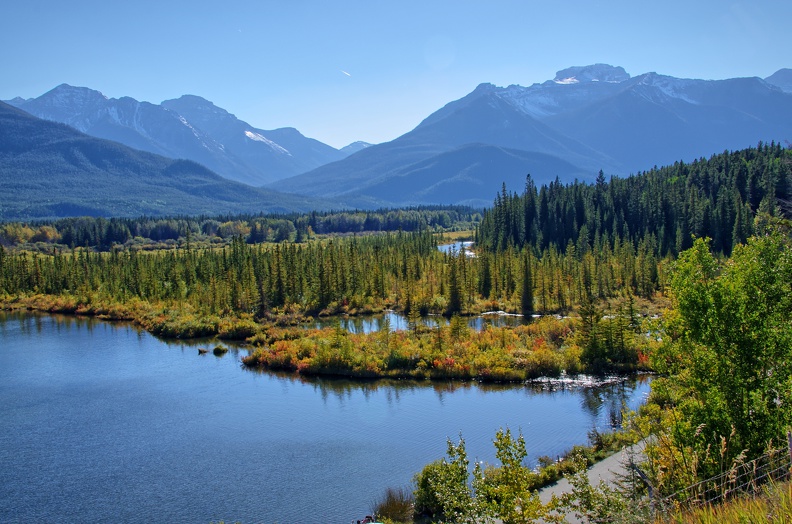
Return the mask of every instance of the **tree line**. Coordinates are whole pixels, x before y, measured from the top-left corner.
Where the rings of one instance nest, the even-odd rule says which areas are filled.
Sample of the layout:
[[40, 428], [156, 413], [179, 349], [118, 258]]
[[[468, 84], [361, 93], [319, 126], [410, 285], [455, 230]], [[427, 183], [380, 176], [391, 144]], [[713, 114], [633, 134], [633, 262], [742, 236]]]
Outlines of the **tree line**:
[[15, 222], [0, 224], [0, 244], [10, 247], [21, 245], [28, 248], [38, 247], [45, 251], [54, 244], [68, 249], [76, 247], [105, 251], [121, 246], [134, 248], [149, 244], [159, 247], [189, 242], [214, 244], [229, 242], [233, 237], [242, 236], [247, 243], [276, 242], [303, 242], [318, 235], [430, 230], [472, 229], [480, 219], [480, 212], [471, 208], [456, 206], [430, 206], [410, 209], [386, 209], [371, 211], [312, 212], [308, 214], [244, 215], [154, 218], [150, 217], [128, 218], [81, 217], [27, 223]]
[[421, 313], [472, 313], [494, 308], [526, 313], [567, 311], [587, 297], [602, 298], [614, 297], [624, 293], [650, 297], [663, 280], [662, 260], [656, 258], [650, 245], [641, 244], [637, 250], [627, 243], [583, 253], [570, 249], [563, 253], [551, 247], [536, 257], [528, 248], [469, 256], [462, 252], [443, 252], [437, 249], [437, 239], [430, 231], [328, 239], [306, 243], [249, 244], [239, 235], [221, 248], [183, 246], [177, 249], [147, 253], [118, 249], [107, 252], [78, 249], [47, 254], [0, 250], [0, 294], [14, 295], [35, 293], [95, 295], [118, 301], [133, 299], [190, 303], [207, 314], [261, 313], [283, 308], [310, 314], [362, 308], [366, 305], [396, 307], [408, 313], [412, 308]]
[[620, 243], [631, 243], [636, 249], [642, 241], [650, 247], [654, 256], [675, 256], [692, 246], [693, 238], [712, 238], [712, 251], [728, 256], [736, 245], [743, 243], [753, 234], [753, 219], [758, 211], [770, 216], [792, 211], [792, 153], [772, 141], [742, 150], [723, 153], [689, 163], [680, 162], [625, 178], [612, 177], [608, 182], [601, 171], [593, 185], [577, 181], [567, 184], [556, 181], [537, 189], [529, 175], [523, 194], [509, 193], [505, 186], [497, 196], [493, 207], [484, 213], [476, 239], [480, 246], [491, 251], [502, 251], [510, 247], [520, 248], [528, 245], [539, 251], [554, 247], [564, 253], [572, 245], [580, 252], [601, 250], [607, 245], [612, 249]]
[[[414, 319], [425, 314], [461, 315], [493, 310], [551, 313], [568, 310], [580, 303], [590, 304], [581, 341], [582, 361], [593, 369], [636, 364], [639, 357], [629, 342], [637, 326], [632, 296], [652, 296], [663, 274], [662, 265], [647, 249], [635, 251], [630, 244], [620, 244], [616, 250], [578, 254], [573, 249], [562, 254], [551, 247], [537, 258], [527, 248], [471, 257], [463, 252], [437, 250], [437, 237], [429, 231], [320, 239], [308, 243], [248, 244], [240, 235], [221, 248], [187, 246], [152, 252], [117, 249], [107, 252], [78, 249], [47, 254], [0, 249], [0, 298], [6, 301], [49, 296], [37, 308], [67, 311], [94, 310], [103, 315], [114, 308], [142, 308], [144, 312], [126, 314], [133, 319], [150, 318], [143, 324], [160, 335], [185, 337], [225, 334], [234, 338], [248, 338], [270, 323], [316, 315], [370, 313], [393, 307]], [[617, 299], [613, 307], [601, 304], [601, 299]], [[240, 328], [224, 328], [229, 323]]]

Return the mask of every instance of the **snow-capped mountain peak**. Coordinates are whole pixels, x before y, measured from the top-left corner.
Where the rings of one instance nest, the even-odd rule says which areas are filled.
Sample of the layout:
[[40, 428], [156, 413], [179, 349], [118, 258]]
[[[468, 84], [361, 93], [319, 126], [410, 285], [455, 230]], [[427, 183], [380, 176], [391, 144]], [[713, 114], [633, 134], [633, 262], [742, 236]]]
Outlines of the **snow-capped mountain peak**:
[[238, 120], [235, 116], [224, 109], [217, 106], [212, 102], [202, 97], [194, 95], [183, 95], [177, 99], [163, 101], [161, 105], [182, 115], [186, 116], [189, 121], [195, 125], [202, 128], [211, 123], [215, 125], [219, 122], [223, 122], [227, 125], [234, 125]]
[[108, 103], [108, 98], [100, 92], [89, 88], [72, 86], [64, 83], [59, 85], [36, 99], [30, 99], [19, 106], [25, 110], [45, 119], [62, 122], [72, 126], [81, 131], [85, 132], [90, 126], [96, 115], [103, 113]]
[[[604, 64], [596, 64], [587, 66], [574, 66], [557, 72], [555, 79], [525, 87], [518, 85], [511, 85], [505, 88], [492, 88], [497, 96], [506, 101], [521, 111], [535, 118], [542, 119], [556, 114], [560, 111], [582, 106], [610, 95], [623, 86], [631, 77], [623, 68]], [[476, 91], [480, 91], [485, 84], [481, 84]]]
[[372, 144], [362, 141], [355, 141], [340, 149], [341, 152], [347, 155], [350, 155], [367, 148], [371, 146]]
[[95, 104], [104, 102], [110, 99], [99, 91], [84, 87], [77, 87], [63, 83], [41, 96], [41, 99], [49, 106], [55, 108], [70, 108], [76, 106], [85, 106], [89, 104]]
[[565, 85], [592, 82], [602, 82], [619, 83], [630, 79], [630, 75], [621, 67], [617, 67], [606, 64], [595, 64], [586, 66], [574, 66], [557, 72], [553, 81], [557, 84]]

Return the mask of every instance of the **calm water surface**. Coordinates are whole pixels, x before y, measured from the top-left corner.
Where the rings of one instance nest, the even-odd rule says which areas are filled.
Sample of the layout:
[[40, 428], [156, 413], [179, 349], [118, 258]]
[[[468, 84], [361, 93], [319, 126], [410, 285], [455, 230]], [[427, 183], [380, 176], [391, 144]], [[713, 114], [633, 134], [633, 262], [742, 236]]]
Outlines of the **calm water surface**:
[[[407, 317], [401, 313], [393, 311], [387, 311], [381, 314], [319, 318], [303, 326], [320, 329], [339, 325], [344, 329], [352, 333], [365, 333], [380, 332], [386, 324], [391, 331], [409, 330], [409, 323]], [[479, 331], [485, 330], [489, 326], [497, 327], [510, 326], [517, 326], [531, 322], [531, 318], [526, 319], [521, 315], [488, 313], [480, 316], [463, 317], [467, 322], [469, 328]], [[420, 318], [421, 324], [429, 328], [449, 325], [450, 318], [440, 315], [430, 315]]]
[[389, 486], [405, 486], [424, 465], [445, 455], [446, 437], [464, 436], [470, 457], [494, 463], [493, 437], [499, 426], [523, 430], [533, 462], [541, 455], [554, 456], [583, 441], [593, 425], [604, 429], [624, 401], [635, 407], [648, 393], [648, 383], [624, 383], [596, 388], [571, 388], [540, 392], [525, 386], [495, 387], [406, 382], [305, 381], [294, 377], [247, 371], [239, 363], [244, 351], [233, 349], [222, 358], [196, 351], [212, 343], [167, 343], [129, 325], [55, 316], [0, 313], [0, 522], [266, 522], [350, 522], [369, 513], [370, 504]]

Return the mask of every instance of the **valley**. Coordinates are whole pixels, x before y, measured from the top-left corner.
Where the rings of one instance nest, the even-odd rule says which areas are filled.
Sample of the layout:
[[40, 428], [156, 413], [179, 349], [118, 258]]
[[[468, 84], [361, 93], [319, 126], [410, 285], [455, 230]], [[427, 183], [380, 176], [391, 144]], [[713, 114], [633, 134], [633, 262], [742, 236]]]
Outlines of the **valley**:
[[[437, 109], [396, 139], [376, 144], [357, 141], [336, 149], [291, 127], [257, 128], [199, 95], [184, 95], [155, 104], [63, 84], [36, 98], [0, 101], [0, 354], [8, 415], [35, 436], [34, 449], [48, 452], [50, 411], [19, 402], [16, 391], [50, 390], [65, 414], [55, 430], [65, 451], [55, 472], [32, 482], [49, 486], [42, 496], [19, 476], [30, 451], [19, 434], [6, 435], [1, 469], [7, 490], [0, 509], [13, 507], [26, 519], [106, 519], [106, 511], [72, 486], [122, 486], [133, 478], [132, 493], [119, 498], [124, 519], [278, 518], [297, 508], [297, 518], [340, 520], [365, 511], [356, 495], [375, 500], [371, 513], [393, 522], [528, 521], [579, 512], [581, 499], [592, 522], [616, 512], [643, 523], [649, 512], [644, 483], [615, 494], [600, 487], [548, 504], [539, 503], [534, 489], [576, 472], [621, 445], [646, 440], [645, 480], [664, 498], [765, 451], [789, 431], [792, 174], [792, 90], [788, 68], [767, 76], [703, 80], [648, 73], [631, 76], [623, 67], [597, 64], [561, 69], [553, 79], [527, 86], [485, 84]], [[139, 496], [146, 476], [221, 495], [236, 474], [248, 487], [264, 481], [268, 509], [246, 488], [236, 514], [224, 495], [186, 512], [182, 504]], [[112, 448], [125, 427], [137, 426], [151, 412], [157, 415], [126, 449]], [[386, 498], [400, 492], [408, 515], [387, 512]], [[99, 401], [109, 392], [122, 400], [126, 416], [108, 420], [117, 406]], [[97, 468], [78, 455], [116, 449]], [[167, 472], [138, 453], [145, 446], [156, 448]], [[193, 460], [183, 452], [186, 441], [216, 461]], [[464, 439], [487, 460], [469, 465]], [[164, 497], [175, 501], [184, 492], [157, 484]], [[401, 417], [405, 404], [421, 406], [418, 417]], [[320, 486], [336, 485], [347, 479], [341, 498]], [[442, 443], [447, 438], [447, 457], [430, 463]], [[86, 437], [80, 425], [103, 430]], [[484, 321], [492, 312], [511, 321]], [[495, 453], [483, 450], [494, 433]], [[448, 413], [447, 404], [468, 406]], [[313, 422], [322, 428], [305, 437]]]

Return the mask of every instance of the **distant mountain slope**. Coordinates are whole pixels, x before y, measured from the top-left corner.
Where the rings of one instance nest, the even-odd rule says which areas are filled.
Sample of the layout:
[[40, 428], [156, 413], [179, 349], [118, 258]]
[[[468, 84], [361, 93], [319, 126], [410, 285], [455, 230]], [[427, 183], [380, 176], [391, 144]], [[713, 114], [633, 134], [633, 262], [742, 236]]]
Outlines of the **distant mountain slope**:
[[[437, 194], [427, 188], [414, 185], [385, 184], [393, 190], [386, 196], [371, 187], [384, 184], [387, 179], [402, 177], [418, 162], [427, 162], [436, 166], [445, 166], [444, 178], [452, 178], [469, 168], [475, 168], [489, 161], [470, 154], [474, 149], [459, 149], [464, 146], [474, 144], [495, 146], [493, 149], [478, 149], [490, 153], [502, 149], [529, 152], [520, 145], [531, 144], [530, 152], [541, 155], [521, 155], [522, 176], [544, 169], [548, 164], [543, 156], [549, 155], [555, 157], [557, 165], [563, 165], [564, 174], [573, 172], [578, 176], [588, 175], [593, 179], [599, 166], [613, 166], [615, 162], [594, 150], [554, 130], [499, 98], [493, 85], [482, 85], [464, 99], [452, 103], [426, 119], [412, 131], [390, 142], [369, 147], [341, 161], [325, 165], [308, 173], [273, 183], [268, 186], [282, 191], [339, 198], [352, 194], [376, 198], [384, 205], [403, 205], [417, 202], [430, 203], [422, 195]], [[494, 169], [490, 172], [495, 187], [500, 188], [503, 176]], [[488, 192], [478, 197], [490, 202], [494, 193]], [[440, 163], [432, 158], [444, 153], [448, 154]], [[463, 203], [457, 200], [449, 202], [444, 196], [438, 203]], [[555, 173], [541, 173], [547, 176], [555, 176]], [[448, 160], [457, 154], [454, 161]]]
[[[280, 191], [311, 195], [320, 195], [330, 198], [337, 198], [341, 195], [360, 190], [382, 178], [391, 176], [411, 164], [431, 157], [446, 151], [448, 147], [441, 147], [435, 144], [415, 144], [401, 137], [393, 141], [372, 146], [350, 156], [344, 160], [326, 165], [304, 174], [275, 182], [266, 186]], [[401, 193], [389, 202], [394, 203], [403, 199]]]
[[[516, 169], [537, 176], [593, 178], [598, 171], [623, 176], [680, 160], [690, 161], [729, 149], [742, 149], [763, 142], [792, 140], [792, 69], [782, 69], [766, 79], [744, 78], [713, 81], [681, 79], [649, 72], [632, 78], [623, 68], [602, 63], [559, 70], [554, 79], [526, 87], [482, 84], [466, 96], [440, 108], [407, 133], [390, 142], [369, 146], [357, 143], [339, 150], [305, 137], [292, 127], [268, 131], [253, 127], [203, 98], [188, 95], [156, 105], [138, 102], [130, 98], [108, 99], [95, 91], [63, 85], [36, 99], [15, 99], [13, 103], [46, 118], [67, 123], [81, 130], [166, 156], [195, 160], [227, 177], [280, 191], [333, 199], [337, 205], [370, 206], [394, 206], [416, 203], [466, 203], [478, 200], [474, 191], [499, 185]], [[502, 166], [503, 174], [492, 168], [485, 176], [483, 165]], [[437, 187], [455, 188], [443, 194]], [[462, 190], [462, 179], [472, 187]], [[476, 159], [473, 150], [485, 156]]]
[[[352, 194], [397, 205], [425, 201], [432, 194], [444, 201], [447, 196], [433, 191], [438, 178], [409, 178], [416, 164], [428, 163], [442, 180], [462, 179], [481, 162], [463, 150], [465, 145], [478, 144], [480, 152], [493, 153], [480, 147], [485, 144], [506, 150], [549, 155], [565, 162], [565, 167], [555, 167], [564, 182], [568, 173], [581, 178], [592, 177], [601, 169], [607, 174], [626, 175], [679, 160], [690, 161], [729, 149], [741, 149], [762, 142], [792, 140], [792, 93], [783, 92], [790, 84], [789, 70], [781, 70], [766, 80], [747, 78], [711, 81], [676, 78], [650, 73], [631, 78], [623, 68], [602, 64], [561, 69], [554, 79], [527, 87], [514, 85], [503, 88], [483, 83], [467, 96], [449, 103], [428, 117], [413, 130], [388, 143], [376, 145], [296, 177], [279, 181], [269, 187], [305, 194], [349, 198]], [[534, 174], [552, 164], [536, 165], [537, 158], [522, 157], [526, 171]], [[492, 169], [493, 184], [499, 186], [505, 176]], [[443, 154], [460, 155], [453, 161], [435, 159]]]
[[510, 191], [521, 190], [526, 182], [526, 176], [530, 173], [536, 184], [548, 184], [557, 177], [568, 180], [589, 178], [587, 172], [551, 155], [503, 148], [484, 144], [469, 144], [415, 163], [404, 168], [396, 175], [368, 185], [360, 194], [383, 204], [393, 200], [393, 195], [409, 193], [410, 200], [400, 201], [401, 205], [444, 204], [459, 204], [477, 207], [489, 207], [505, 182]]
[[759, 78], [744, 78], [716, 81], [686, 80], [649, 73], [619, 84], [619, 91], [610, 96], [576, 110], [550, 116], [544, 121], [550, 126], [620, 161], [631, 172], [683, 160], [688, 161], [722, 151], [747, 147], [762, 141], [780, 140], [792, 135], [792, 96], [775, 89]]
[[765, 81], [780, 88], [785, 92], [792, 93], [792, 69], [786, 68], [779, 70], [769, 77], [765, 78]]
[[134, 150], [120, 144], [87, 136], [65, 125], [40, 119], [0, 102], [0, 220], [45, 218], [86, 215], [97, 216], [117, 216], [236, 213], [241, 212], [283, 212], [330, 207], [325, 203], [254, 188], [228, 180], [191, 161], [170, 159], [149, 153]]
[[[558, 177], [564, 180], [592, 179], [589, 172], [552, 155], [505, 148], [484, 144], [467, 144], [455, 149], [445, 150], [406, 144], [398, 140], [388, 144], [386, 153], [375, 152], [369, 157], [366, 150], [351, 157], [338, 172], [336, 176], [321, 175], [332, 169], [331, 165], [288, 180], [287, 191], [296, 191], [294, 187], [303, 187], [302, 193], [313, 195], [324, 195], [345, 206], [362, 208], [435, 204], [456, 204], [476, 206], [489, 206], [504, 182], [512, 189], [522, 188], [529, 173], [535, 181], [548, 182]], [[342, 176], [348, 167], [354, 176]], [[385, 176], [376, 175], [379, 170], [387, 172]], [[413, 158], [412, 162], [401, 162], [406, 158]]]
[[617, 162], [586, 145], [559, 132], [500, 97], [500, 90], [490, 84], [482, 84], [468, 96], [445, 107], [422, 122], [412, 131], [406, 135], [413, 143], [433, 143], [449, 147], [458, 147], [466, 144], [479, 143], [553, 155], [594, 172], [604, 166], [611, 168], [616, 167]]
[[357, 141], [341, 148], [340, 151], [346, 154], [346, 155], [350, 155], [362, 150], [366, 148], [371, 146], [372, 144], [362, 141]]
[[205, 132], [224, 147], [225, 151], [248, 166], [261, 166], [261, 170], [268, 168], [268, 180], [262, 180], [256, 185], [301, 173], [318, 167], [326, 163], [342, 159], [348, 155], [319, 141], [305, 137], [294, 128], [282, 128], [268, 131], [255, 128], [219, 107], [200, 97], [186, 94], [178, 99], [162, 101], [162, 106], [180, 115], [193, 125]]
[[37, 98], [25, 100], [18, 98], [8, 102], [40, 118], [67, 124], [89, 135], [119, 142], [130, 147], [174, 158], [189, 159], [200, 163], [229, 179], [257, 186], [282, 178], [295, 175], [329, 162], [344, 158], [346, 154], [318, 141], [304, 137], [297, 130], [290, 128], [265, 131], [253, 127], [201, 97], [186, 96], [157, 105], [128, 98], [110, 99], [95, 90], [63, 84]]

